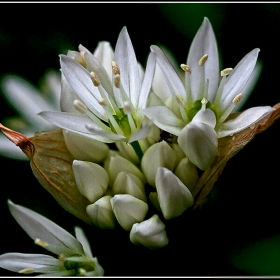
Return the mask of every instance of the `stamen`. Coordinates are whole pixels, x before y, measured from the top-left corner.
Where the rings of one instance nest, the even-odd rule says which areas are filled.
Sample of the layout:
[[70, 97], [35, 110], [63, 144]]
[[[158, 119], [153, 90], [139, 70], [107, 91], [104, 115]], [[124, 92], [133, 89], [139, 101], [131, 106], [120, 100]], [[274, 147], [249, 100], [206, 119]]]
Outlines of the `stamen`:
[[44, 248], [48, 247], [49, 244], [46, 242], [38, 238], [36, 238], [34, 242], [35, 244], [40, 246]]
[[114, 83], [115, 87], [120, 88], [120, 75], [118, 74], [116, 74], [114, 78]]
[[106, 100], [105, 99], [101, 99], [98, 101], [100, 105], [106, 106], [107, 104]]
[[99, 79], [97, 75], [95, 74], [97, 73], [91, 72], [90, 71], [90, 76], [93, 82], [94, 86], [98, 87], [100, 84], [101, 84]]
[[120, 73], [119, 67], [117, 65], [115, 61], [112, 61], [112, 66], [113, 74], [115, 75], [119, 75]]
[[220, 72], [220, 73], [222, 77], [229, 75], [233, 70], [233, 68], [227, 68], [223, 70]]
[[200, 65], [198, 66], [203, 66], [207, 60], [208, 58], [208, 54], [204, 54], [206, 55], [203, 55], [201, 59], [200, 59], [198, 63]]
[[182, 64], [180, 65], [181, 69], [183, 69], [186, 73], [187, 71], [190, 75], [191, 73], [191, 69], [188, 65], [184, 64]]
[[25, 274], [29, 274], [34, 273], [35, 269], [33, 268], [25, 268], [17, 272], [20, 273]]
[[76, 99], [77, 100], [74, 100], [73, 104], [75, 109], [79, 112], [83, 114], [86, 114], [88, 109], [86, 105], [82, 102], [81, 101]]
[[124, 112], [127, 114], [130, 114], [132, 110], [131, 111], [131, 106], [129, 102], [125, 101], [123, 105]]
[[232, 101], [233, 104], [236, 105], [239, 103], [242, 98], [242, 93], [240, 93], [236, 96], [235, 97]]
[[62, 262], [64, 262], [66, 258], [67, 257], [63, 254], [61, 254], [58, 256], [58, 260]]
[[184, 101], [180, 95], [178, 94], [176, 94], [176, 99], [179, 104], [183, 106], [185, 105]]

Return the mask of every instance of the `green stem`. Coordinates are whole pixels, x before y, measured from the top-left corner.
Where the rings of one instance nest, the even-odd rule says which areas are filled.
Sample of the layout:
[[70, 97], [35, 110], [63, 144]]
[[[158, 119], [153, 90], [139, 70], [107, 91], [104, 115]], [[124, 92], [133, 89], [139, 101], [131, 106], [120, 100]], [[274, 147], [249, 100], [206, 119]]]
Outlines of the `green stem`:
[[131, 143], [131, 145], [136, 153], [140, 160], [140, 162], [143, 156], [143, 152], [138, 141], [135, 141]]

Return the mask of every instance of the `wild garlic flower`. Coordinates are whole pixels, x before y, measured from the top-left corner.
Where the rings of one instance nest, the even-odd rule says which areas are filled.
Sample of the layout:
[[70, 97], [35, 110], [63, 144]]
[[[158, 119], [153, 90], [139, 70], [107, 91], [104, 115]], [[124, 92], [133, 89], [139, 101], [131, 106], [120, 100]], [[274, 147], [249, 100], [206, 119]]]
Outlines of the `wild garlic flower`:
[[[59, 110], [60, 106], [60, 89], [61, 85], [59, 72], [53, 69], [48, 69], [41, 78], [39, 88], [37, 88], [29, 82], [19, 76], [10, 74], [2, 77], [1, 82], [1, 90], [5, 98], [8, 102], [17, 112], [19, 116], [12, 117], [8, 117], [1, 121], [4, 124], [28, 136], [33, 136], [36, 131], [49, 130], [53, 129], [56, 127], [37, 115], [37, 114], [43, 110]], [[3, 156], [19, 160], [28, 160], [25, 154], [20, 149], [20, 148], [14, 145], [4, 136], [0, 134], [0, 155]]]
[[76, 238], [56, 224], [39, 214], [25, 207], [12, 203], [9, 199], [8, 203], [10, 211], [13, 216], [19, 224], [34, 241], [37, 245], [41, 246], [52, 253], [58, 255], [58, 259], [50, 255], [38, 254], [8, 253], [0, 255], [0, 267], [15, 272], [26, 274], [36, 273], [45, 276], [104, 276], [104, 271], [98, 262], [97, 258], [93, 256], [87, 239], [83, 231], [80, 227], [75, 227], [75, 232]]
[[[151, 125], [142, 127], [144, 116], [141, 112], [146, 106], [153, 78], [155, 63], [154, 54], [151, 53], [148, 58], [146, 70], [144, 74], [136, 59], [135, 53], [129, 35], [125, 26], [121, 31], [118, 38], [114, 54], [108, 42], [102, 42], [95, 54], [90, 53], [85, 47], [79, 45], [80, 55], [70, 52], [67, 56], [63, 55], [60, 56], [62, 74], [68, 83], [68, 97], [62, 99], [63, 105], [67, 112], [41, 112], [40, 116], [52, 123], [66, 130], [103, 142], [110, 143], [122, 140], [128, 142], [133, 142], [145, 138], [150, 131]], [[77, 98], [70, 96], [72, 90], [76, 94]], [[64, 91], [63, 96], [67, 95]], [[74, 106], [75, 111], [71, 110]]]
[[232, 135], [249, 127], [275, 109], [269, 106], [256, 107], [251, 108], [239, 114], [230, 115], [234, 108], [247, 93], [242, 92], [254, 69], [258, 57], [259, 49], [255, 49], [248, 53], [237, 65], [234, 69], [230, 68], [226, 68], [220, 72], [219, 67], [219, 61], [217, 45], [214, 33], [209, 20], [205, 18], [192, 43], [188, 55], [187, 64], [181, 64], [181, 68], [185, 71], [185, 78], [183, 82], [177, 74], [169, 61], [161, 49], [155, 45], [151, 46], [151, 50], [156, 56], [157, 63], [160, 68], [161, 74], [157, 70], [155, 76], [155, 80], [163, 75], [168, 87], [163, 87], [160, 89], [169, 93], [154, 92], [159, 96], [169, 94], [170, 98], [166, 99], [164, 105], [160, 106], [152, 106], [141, 111], [149, 118], [161, 129], [178, 137], [178, 143], [191, 162], [198, 166], [202, 170], [206, 170], [211, 164], [217, 154], [218, 144], [218, 139], [230, 135]]

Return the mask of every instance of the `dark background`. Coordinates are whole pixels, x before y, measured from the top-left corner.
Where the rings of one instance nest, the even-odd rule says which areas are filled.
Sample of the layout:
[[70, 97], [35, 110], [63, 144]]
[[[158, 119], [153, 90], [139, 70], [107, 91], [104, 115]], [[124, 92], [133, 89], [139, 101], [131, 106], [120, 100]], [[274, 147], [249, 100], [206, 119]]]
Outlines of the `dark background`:
[[[18, 161], [6, 158], [0, 158], [1, 165], [0, 202], [1, 220], [0, 239], [0, 254], [8, 252], [41, 253], [46, 252], [35, 245], [10, 215], [7, 205], [7, 199], [30, 208], [44, 215], [72, 233], [75, 225], [81, 226], [85, 231], [92, 245], [93, 254], [98, 257], [100, 264], [104, 267], [106, 276], [195, 276], [280, 275], [280, 243], [278, 239], [280, 232], [279, 217], [280, 211], [279, 184], [279, 137], [280, 121], [258, 136], [241, 151], [229, 161], [223, 173], [212, 191], [208, 201], [201, 210], [186, 213], [181, 217], [168, 222], [166, 226], [170, 244], [162, 250], [152, 250], [134, 245], [128, 240], [129, 233], [119, 228], [113, 231], [100, 230], [92, 226], [87, 225], [62, 209], [56, 202], [39, 184], [33, 176], [28, 162]], [[274, 105], [280, 101], [279, 80], [279, 50], [280, 4], [276, 3], [212, 3], [160, 3], [79, 3], [39, 3], [33, 4], [8, 3], [0, 5], [0, 74], [14, 73], [24, 77], [36, 85], [46, 69], [51, 68], [59, 69], [59, 54], [66, 53], [67, 49], [76, 50], [80, 43], [90, 50], [94, 50], [99, 40], [108, 40], [114, 48], [121, 28], [127, 26], [138, 60], [145, 66], [150, 44], [162, 44], [168, 47], [175, 55], [179, 63], [185, 63], [189, 46], [205, 15], [211, 21], [221, 52], [224, 67], [234, 67], [243, 56], [256, 47], [261, 49], [259, 57], [263, 64], [263, 71], [253, 94], [249, 99], [244, 108], [263, 105]], [[16, 114], [0, 94], [0, 120]], [[267, 240], [266, 247], [257, 248], [254, 254], [250, 247], [251, 243], [262, 244], [263, 240]], [[20, 276], [15, 273], [0, 269], [0, 276]]]

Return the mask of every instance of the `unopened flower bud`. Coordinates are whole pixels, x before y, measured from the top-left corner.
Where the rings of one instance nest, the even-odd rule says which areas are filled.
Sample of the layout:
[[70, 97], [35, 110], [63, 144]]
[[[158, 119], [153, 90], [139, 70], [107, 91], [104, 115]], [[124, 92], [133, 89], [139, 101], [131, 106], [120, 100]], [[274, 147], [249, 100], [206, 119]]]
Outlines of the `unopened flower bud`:
[[139, 178], [133, 174], [125, 172], [120, 172], [117, 177], [112, 188], [114, 194], [129, 194], [137, 198], [146, 202], [146, 200], [145, 187]]
[[159, 202], [164, 218], [168, 220], [181, 215], [185, 210], [193, 205], [194, 201], [193, 197], [191, 193], [186, 186], [182, 183], [180, 179], [176, 176], [169, 170], [165, 168], [159, 167], [156, 176], [156, 187], [158, 194], [158, 198]]
[[91, 162], [74, 160], [73, 163], [73, 172], [75, 177], [76, 183], [81, 194], [88, 198], [88, 200], [93, 203], [103, 196], [108, 186], [109, 182], [109, 178], [104, 168], [97, 164]]
[[86, 207], [86, 210], [93, 223], [100, 228], [105, 229], [112, 229], [114, 228], [116, 223], [116, 219], [114, 215], [110, 201], [112, 197], [108, 195], [106, 195], [97, 200], [95, 203], [91, 204]]
[[113, 184], [119, 173], [123, 171], [133, 174], [139, 178], [144, 184], [146, 182], [145, 178], [143, 174], [138, 167], [128, 160], [117, 154], [116, 154], [112, 156], [107, 160], [106, 168], [104, 165], [108, 173], [110, 178], [110, 182]]
[[171, 170], [173, 170], [175, 166], [176, 158], [175, 153], [171, 147], [164, 141], [152, 145], [146, 152], [145, 152], [141, 162], [141, 167], [145, 176], [146, 176], [147, 180], [147, 181], [151, 186], [155, 186], [155, 180], [157, 169], [160, 167], [165, 167]]
[[108, 155], [109, 149], [108, 145], [104, 143], [91, 138], [85, 137], [79, 134], [69, 131], [64, 131], [63, 130], [64, 134], [65, 143], [69, 151], [74, 158], [78, 160], [89, 161], [97, 163], [102, 162], [106, 157]]
[[132, 228], [130, 234], [130, 239], [133, 244], [140, 244], [151, 249], [157, 248], [161, 248], [167, 245], [169, 242], [165, 229], [165, 226], [163, 222], [162, 222], [157, 214], [156, 214], [151, 217], [151, 218], [140, 223], [135, 223]]
[[148, 204], [139, 199], [138, 199], [131, 195], [127, 194], [119, 194], [110, 199], [113, 211], [119, 223], [125, 230], [130, 231], [134, 223], [138, 223], [143, 221], [148, 211]]
[[174, 173], [184, 184], [189, 189], [192, 193], [192, 191], [196, 185], [197, 182], [199, 178], [198, 171], [197, 167], [192, 163], [191, 163], [187, 157], [185, 157], [185, 158], [181, 160], [176, 169]]

